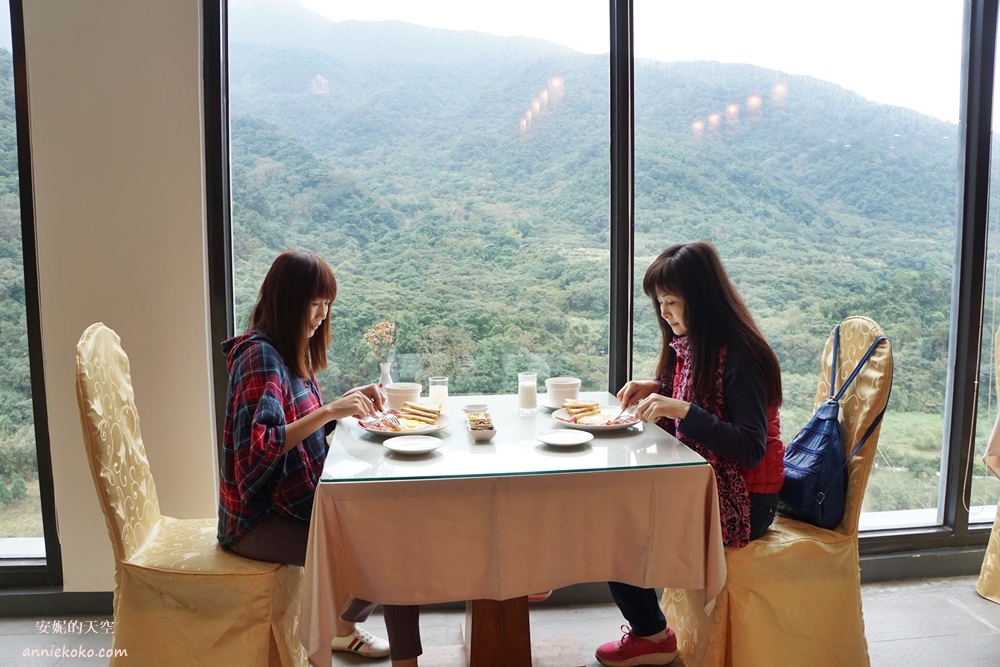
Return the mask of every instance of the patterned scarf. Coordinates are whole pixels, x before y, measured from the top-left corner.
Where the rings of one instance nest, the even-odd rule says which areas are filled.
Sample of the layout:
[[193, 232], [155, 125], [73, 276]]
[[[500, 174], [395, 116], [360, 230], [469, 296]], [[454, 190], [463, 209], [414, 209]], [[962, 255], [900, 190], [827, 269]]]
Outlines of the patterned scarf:
[[[713, 468], [716, 475], [723, 537], [725, 545], [735, 547], [745, 546], [749, 541], [750, 529], [750, 506], [748, 490], [740, 465], [736, 462], [722, 457], [682, 433], [679, 428], [681, 420], [673, 420], [674, 432], [678, 439], [706, 459]], [[714, 396], [694, 396], [692, 380], [691, 346], [687, 336], [677, 336], [669, 343], [676, 353], [676, 361], [671, 395], [676, 399], [686, 401], [707, 410], [723, 421], [727, 419], [727, 414], [723, 389], [723, 379], [727, 351], [725, 347], [720, 348], [717, 369], [714, 380]]]

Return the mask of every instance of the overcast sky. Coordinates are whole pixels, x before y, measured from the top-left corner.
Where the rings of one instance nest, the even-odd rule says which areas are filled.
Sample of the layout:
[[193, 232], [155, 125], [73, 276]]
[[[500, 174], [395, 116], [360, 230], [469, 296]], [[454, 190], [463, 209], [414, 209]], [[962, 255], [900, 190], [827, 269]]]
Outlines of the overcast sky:
[[[793, 74], [805, 74], [836, 83], [874, 101], [909, 108], [957, 123], [959, 107], [963, 0], [844, 0], [822, 3], [806, 0], [711, 0], [634, 0], [636, 25], [635, 48], [637, 56], [667, 61], [704, 60], [753, 64]], [[333, 20], [400, 20], [436, 28], [476, 30], [505, 36], [521, 35], [554, 41], [585, 53], [608, 52], [608, 0], [365, 0], [361, 3], [342, 0], [298, 0], [300, 4]], [[0, 10], [0, 45], [10, 49], [9, 12]], [[231, 12], [253, 4], [273, 4], [278, 0], [229, 0]]]
[[[753, 64], [795, 74], [805, 74], [836, 83], [874, 101], [910, 108], [945, 120], [958, 121], [963, 0], [841, 0], [824, 4], [807, 0], [711, 0], [634, 0], [636, 56], [667, 61], [702, 60]], [[608, 0], [369, 0], [348, 3], [341, 0], [298, 0], [302, 5], [335, 21], [396, 19], [431, 27], [475, 30], [501, 35], [520, 35], [550, 40], [590, 54], [608, 52]]]
[[0, 9], [0, 47], [7, 49], [8, 51], [12, 51], [12, 40], [10, 18], [10, 14], [8, 9]]

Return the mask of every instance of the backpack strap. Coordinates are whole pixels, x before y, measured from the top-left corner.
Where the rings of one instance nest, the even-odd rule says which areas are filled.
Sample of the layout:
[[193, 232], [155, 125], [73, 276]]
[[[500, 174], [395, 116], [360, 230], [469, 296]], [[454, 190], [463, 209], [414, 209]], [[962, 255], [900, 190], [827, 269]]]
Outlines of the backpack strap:
[[[883, 336], [879, 336], [872, 343], [861, 360], [857, 365], [851, 374], [834, 398], [839, 400], [850, 385], [867, 362], [879, 344], [887, 339]], [[831, 384], [831, 392], [834, 385], [832, 379]], [[835, 378], [835, 368], [832, 378]], [[834, 363], [836, 363], [836, 354], [834, 358]]]
[[830, 392], [830, 398], [834, 398], [836, 384], [837, 362], [839, 347], [839, 336], [840, 324], [837, 324], [834, 329], [833, 356], [831, 367]]
[[[839, 400], [845, 391], [855, 378], [874, 352], [878, 345], [886, 340], [885, 336], [879, 336], [872, 343], [862, 359], [858, 364], [841, 389], [837, 394], [835, 398]], [[847, 457], [845, 463], [851, 459], [864, 444], [881, 421], [888, 404], [888, 400], [886, 404]]]
[[[846, 468], [849, 462], [865, 443], [880, 423], [888, 406], [888, 399], [886, 404], [860, 439], [850, 453], [845, 459], [842, 470]], [[844, 392], [854, 379], [873, 353], [879, 344], [887, 339], [883, 336], [879, 336], [871, 345], [864, 356], [836, 396], [835, 399], [839, 400]], [[839, 336], [839, 324], [835, 333], [834, 357], [836, 361], [837, 339]], [[828, 486], [820, 490], [818, 497], [821, 503], [829, 484]], [[835, 374], [831, 380], [831, 387], [833, 385]]]
[[885, 406], [880, 412], [853, 449], [847, 457], [847, 462], [858, 452], [881, 421], [885, 412]]

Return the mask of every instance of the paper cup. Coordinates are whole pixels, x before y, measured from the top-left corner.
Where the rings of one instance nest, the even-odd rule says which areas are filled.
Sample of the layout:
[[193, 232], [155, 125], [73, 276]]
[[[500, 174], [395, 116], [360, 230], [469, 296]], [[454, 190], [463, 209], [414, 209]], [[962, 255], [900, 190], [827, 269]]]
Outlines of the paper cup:
[[407, 401], [415, 403], [419, 400], [422, 388], [421, 384], [417, 383], [399, 382], [386, 384], [383, 388], [387, 398], [387, 402], [389, 409], [400, 410]]
[[548, 397], [547, 401], [550, 406], [561, 406], [566, 399], [578, 399], [581, 383], [581, 379], [572, 377], [554, 377], [546, 379], [545, 383]]

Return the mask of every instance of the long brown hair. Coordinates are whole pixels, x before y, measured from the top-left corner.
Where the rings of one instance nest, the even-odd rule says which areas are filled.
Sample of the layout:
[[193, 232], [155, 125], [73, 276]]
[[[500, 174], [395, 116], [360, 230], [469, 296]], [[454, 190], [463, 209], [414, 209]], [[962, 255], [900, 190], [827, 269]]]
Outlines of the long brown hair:
[[332, 302], [336, 298], [337, 284], [333, 272], [323, 259], [310, 250], [296, 248], [282, 253], [274, 260], [260, 288], [257, 299], [248, 319], [247, 329], [257, 331], [267, 337], [281, 355], [291, 371], [302, 378], [308, 378], [313, 372], [325, 369], [327, 365], [326, 351], [330, 343], [330, 313], [310, 339], [305, 336], [310, 303], [317, 299], [328, 299]]
[[684, 299], [684, 318], [692, 356], [692, 377], [694, 395], [700, 397], [714, 397], [714, 380], [719, 358], [719, 349], [724, 346], [739, 349], [744, 360], [767, 385], [767, 405], [778, 406], [783, 401], [780, 368], [776, 355], [766, 341], [724, 268], [717, 251], [710, 242], [699, 242], [672, 245], [662, 252], [648, 267], [643, 280], [644, 293], [652, 299], [663, 338], [663, 342], [656, 375], [672, 381], [676, 354], [669, 344], [674, 337], [673, 331], [660, 314], [657, 291], [673, 294]]

